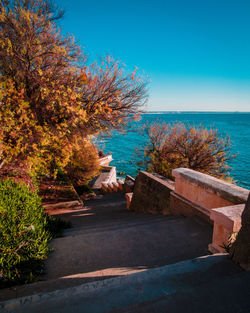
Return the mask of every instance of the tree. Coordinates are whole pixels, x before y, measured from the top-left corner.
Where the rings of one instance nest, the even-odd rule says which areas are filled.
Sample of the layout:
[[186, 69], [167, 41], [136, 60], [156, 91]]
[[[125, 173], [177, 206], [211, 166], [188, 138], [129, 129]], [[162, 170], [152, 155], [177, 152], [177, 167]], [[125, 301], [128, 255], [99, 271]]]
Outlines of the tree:
[[[41, 1], [16, 0], [14, 1], [1, 1], [0, 24], [0, 77], [2, 85], [0, 98], [1, 104], [1, 123], [2, 127], [1, 134], [1, 159], [6, 161], [21, 160], [27, 159], [33, 156], [50, 155], [50, 149], [57, 150], [59, 156], [68, 143], [70, 130], [74, 125], [74, 119], [76, 115], [80, 116], [84, 110], [78, 108], [80, 104], [76, 91], [79, 70], [75, 64], [82, 61], [82, 55], [79, 47], [74, 43], [73, 38], [69, 37], [64, 38], [60, 35], [60, 31], [54, 22], [61, 16], [61, 12], [54, 8], [49, 2]], [[14, 99], [8, 90], [11, 85], [12, 94], [20, 96]], [[57, 144], [59, 140], [61, 145]]]
[[83, 84], [81, 91], [82, 98], [81, 99], [82, 106], [86, 109], [88, 118], [87, 127], [92, 133], [100, 130], [105, 131], [112, 129], [123, 129], [124, 127], [131, 118], [136, 118], [142, 111], [141, 109], [145, 104], [147, 100], [146, 86], [147, 84], [146, 79], [142, 76], [137, 75], [137, 69], [131, 73], [127, 73], [121, 63], [121, 62], [116, 61], [111, 57], [108, 56], [101, 59], [99, 63], [96, 62], [90, 66], [85, 68], [84, 76], [86, 80], [86, 84]]
[[0, 14], [0, 100], [1, 104], [0, 115], [1, 130], [0, 135], [0, 154], [1, 162], [12, 162], [18, 160], [29, 163], [47, 166], [54, 163], [64, 168], [69, 161], [77, 138], [85, 138], [90, 134], [103, 130], [123, 127], [131, 116], [138, 113], [146, 100], [146, 86], [141, 77], [134, 73], [126, 74], [119, 62], [107, 57], [102, 62], [88, 65], [84, 54], [71, 36], [62, 36], [59, 28], [55, 22], [64, 14], [47, 0], [0, 0], [1, 9]]
[[144, 151], [144, 163], [149, 171], [158, 173], [168, 178], [172, 178], [172, 170], [179, 167], [185, 167], [220, 178], [225, 178], [229, 168], [226, 162], [233, 157], [229, 152], [230, 144], [230, 139], [227, 137], [223, 139], [219, 137], [217, 131], [211, 129], [209, 130], [201, 126], [186, 126], [182, 123], [168, 124], [155, 124], [150, 126], [148, 130], [149, 139], [149, 143]]

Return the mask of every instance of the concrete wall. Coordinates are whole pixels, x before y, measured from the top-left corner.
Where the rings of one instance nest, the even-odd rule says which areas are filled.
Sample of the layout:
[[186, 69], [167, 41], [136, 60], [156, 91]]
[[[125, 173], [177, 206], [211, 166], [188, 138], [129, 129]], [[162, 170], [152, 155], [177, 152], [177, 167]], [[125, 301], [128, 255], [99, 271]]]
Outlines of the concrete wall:
[[156, 174], [150, 174], [146, 172], [140, 172], [136, 179], [133, 193], [128, 193], [128, 209], [130, 210], [154, 213], [180, 215], [190, 217], [197, 217], [201, 218], [214, 226], [212, 242], [209, 246], [209, 250], [214, 253], [224, 251], [223, 246], [228, 245], [230, 236], [240, 230], [241, 226], [241, 214], [249, 194], [249, 190], [225, 182], [208, 175], [184, 168], [181, 168], [173, 170], [174, 182]]
[[112, 155], [107, 155], [107, 156], [100, 158], [99, 161], [101, 166], [108, 166], [111, 161], [113, 160]]
[[214, 222], [210, 220], [210, 211], [202, 207], [197, 204], [190, 201], [179, 195], [174, 192], [171, 192], [170, 197], [170, 210], [171, 214], [175, 215], [193, 217], [198, 217], [211, 224]]
[[129, 205], [129, 210], [147, 212], [151, 213], [155, 213], [170, 214], [170, 192], [174, 190], [174, 184], [172, 181], [165, 178], [161, 176], [157, 175], [150, 174], [146, 172], [140, 172], [137, 176], [135, 182], [134, 188], [133, 195], [130, 206]]
[[221, 207], [233, 205], [238, 204], [246, 203], [249, 191], [248, 190], [213, 177], [190, 169], [184, 168], [180, 168], [173, 170], [172, 174], [175, 178], [175, 192], [179, 195], [192, 202], [210, 211], [211, 213], [211, 209]]

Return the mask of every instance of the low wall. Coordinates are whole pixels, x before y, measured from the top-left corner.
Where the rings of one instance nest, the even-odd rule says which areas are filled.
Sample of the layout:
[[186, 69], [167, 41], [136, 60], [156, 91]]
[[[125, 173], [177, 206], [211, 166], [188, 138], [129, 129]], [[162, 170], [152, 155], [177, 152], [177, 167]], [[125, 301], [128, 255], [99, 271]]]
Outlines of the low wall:
[[241, 228], [241, 216], [245, 206], [244, 204], [238, 204], [238, 205], [223, 207], [212, 210], [210, 217], [214, 222], [213, 235], [212, 242], [209, 246], [209, 249], [212, 253], [223, 252], [225, 247], [227, 246], [235, 240], [236, 236], [232, 235], [239, 232]]
[[135, 179], [129, 175], [126, 175], [124, 182], [124, 189], [125, 193], [132, 193], [134, 189]]
[[130, 206], [129, 205], [129, 210], [147, 212], [151, 213], [155, 213], [170, 214], [170, 194], [174, 189], [174, 182], [161, 176], [147, 173], [142, 171], [137, 175], [134, 186], [133, 195]]
[[184, 168], [179, 168], [172, 171], [172, 174], [175, 178], [175, 192], [179, 195], [192, 202], [210, 211], [211, 213], [211, 209], [221, 207], [228, 206], [236, 204], [246, 203], [249, 191], [248, 190], [213, 177], [190, 169]]
[[108, 166], [111, 161], [113, 160], [112, 155], [108, 155], [99, 159], [99, 162], [101, 166]]
[[240, 187], [215, 178], [211, 176], [185, 168], [174, 169], [172, 173], [175, 178], [175, 192], [171, 192], [171, 201], [170, 205], [172, 214], [175, 214], [187, 216], [198, 216], [213, 224], [213, 235], [212, 242], [209, 246], [209, 250], [213, 253], [224, 252], [226, 247], [230, 242], [230, 236], [240, 230], [241, 226], [241, 215], [249, 194], [249, 190]]
[[240, 187], [215, 178], [209, 175], [204, 174], [185, 168], [173, 169], [173, 174], [176, 183], [157, 174], [150, 174], [146, 172], [140, 172], [136, 178], [133, 193], [127, 193], [127, 207], [129, 210], [153, 213], [180, 215], [190, 217], [199, 217], [213, 225], [213, 235], [212, 242], [209, 246], [209, 250], [213, 253], [222, 252], [226, 250], [223, 248], [229, 244], [229, 238], [233, 233], [237, 233], [241, 227], [241, 215], [249, 194], [249, 190]]
[[171, 192], [170, 197], [170, 208], [171, 214], [175, 215], [193, 217], [197, 217], [209, 223], [209, 224], [213, 224], [213, 223], [210, 218], [210, 214], [209, 210], [206, 209], [193, 202], [190, 201], [179, 195], [174, 192]]

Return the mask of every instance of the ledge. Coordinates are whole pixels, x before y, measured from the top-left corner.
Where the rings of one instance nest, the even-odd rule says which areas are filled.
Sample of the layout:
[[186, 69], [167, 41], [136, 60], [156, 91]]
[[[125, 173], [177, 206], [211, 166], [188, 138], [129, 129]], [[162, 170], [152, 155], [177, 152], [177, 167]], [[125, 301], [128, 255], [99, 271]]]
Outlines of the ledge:
[[99, 162], [101, 166], [108, 166], [111, 161], [113, 160], [112, 155], [108, 155], [99, 159]]
[[222, 225], [227, 228], [231, 230], [233, 232], [238, 232], [241, 227], [241, 216], [245, 206], [243, 203], [239, 205], [230, 206], [213, 209], [212, 208], [210, 218], [215, 222], [220, 225]]
[[223, 180], [218, 179], [206, 174], [201, 173], [190, 169], [184, 168], [179, 168], [172, 171], [173, 176], [178, 179], [182, 179], [192, 184], [211, 192], [224, 199], [234, 204], [241, 204], [246, 202], [249, 194], [249, 190], [243, 188], [223, 181]]

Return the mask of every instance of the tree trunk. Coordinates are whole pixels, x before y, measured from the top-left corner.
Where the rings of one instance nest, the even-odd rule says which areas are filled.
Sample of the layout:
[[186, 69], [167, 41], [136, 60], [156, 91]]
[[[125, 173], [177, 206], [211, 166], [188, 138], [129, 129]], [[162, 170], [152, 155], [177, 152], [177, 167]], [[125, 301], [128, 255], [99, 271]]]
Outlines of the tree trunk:
[[2, 168], [5, 163], [5, 160], [1, 161], [0, 159], [0, 170]]
[[230, 256], [232, 260], [246, 270], [250, 270], [250, 192], [244, 210], [242, 214], [242, 226], [237, 236], [236, 240], [233, 244], [230, 250]]

